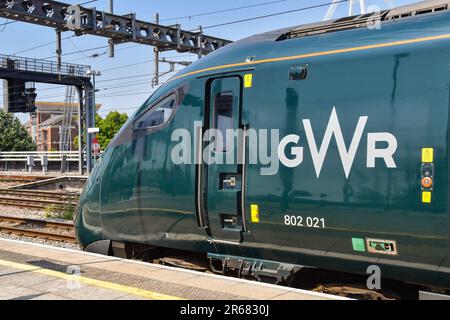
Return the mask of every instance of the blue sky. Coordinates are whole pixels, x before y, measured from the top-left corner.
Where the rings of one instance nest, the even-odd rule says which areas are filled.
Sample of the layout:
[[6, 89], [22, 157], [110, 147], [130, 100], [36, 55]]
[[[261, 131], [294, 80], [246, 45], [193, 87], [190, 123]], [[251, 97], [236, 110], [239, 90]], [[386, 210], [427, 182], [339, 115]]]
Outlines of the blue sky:
[[[103, 103], [102, 116], [115, 109], [130, 114], [150, 95], [153, 69], [153, 47], [126, 43], [116, 47], [116, 57], [112, 59], [105, 53], [106, 49], [100, 49], [82, 53], [71, 54], [63, 57], [64, 62], [83, 64], [102, 71], [97, 87], [101, 90], [97, 93], [97, 103]], [[175, 0], [115, 0], [115, 13], [120, 14], [135, 12], [140, 20], [153, 21], [155, 13], [160, 13], [161, 24], [169, 25], [179, 23], [185, 29], [194, 29], [201, 25], [205, 27], [217, 24], [326, 3], [331, 0], [286, 0], [261, 6], [196, 17], [171, 20], [164, 19], [194, 15], [214, 11], [270, 2], [275, 0], [230, 0], [226, 1], [194, 0], [189, 1]], [[204, 30], [206, 34], [232, 40], [237, 40], [250, 35], [280, 28], [322, 20], [328, 8], [324, 7], [297, 12]], [[6, 26], [4, 30], [1, 26], [7, 19], [0, 18], [0, 54], [12, 54], [53, 41], [55, 37], [54, 29], [23, 23], [14, 23]], [[63, 41], [63, 53], [65, 54], [102, 46], [107, 44], [107, 39], [93, 36], [82, 36]], [[65, 88], [42, 84], [38, 86], [38, 101], [64, 101]], [[55, 45], [50, 45], [18, 55], [35, 58], [45, 58], [55, 56]], [[366, 0], [367, 6], [374, 5], [384, 8], [412, 3], [417, 1], [405, 0]], [[172, 52], [162, 54], [173, 60], [196, 60], [196, 55]], [[94, 6], [100, 10], [107, 10], [108, 0], [99, 0], [85, 6]], [[348, 4], [342, 2], [334, 17], [347, 16]], [[121, 77], [140, 76], [139, 78], [125, 80]], [[18, 115], [22, 121], [28, 120], [26, 115]], [[72, 32], [65, 32], [63, 38], [70, 36]], [[168, 66], [161, 66], [162, 71], [168, 70]], [[62, 1], [75, 4], [80, 2], [74, 1]], [[101, 54], [93, 59], [92, 54]], [[0, 107], [3, 101], [0, 96]]]

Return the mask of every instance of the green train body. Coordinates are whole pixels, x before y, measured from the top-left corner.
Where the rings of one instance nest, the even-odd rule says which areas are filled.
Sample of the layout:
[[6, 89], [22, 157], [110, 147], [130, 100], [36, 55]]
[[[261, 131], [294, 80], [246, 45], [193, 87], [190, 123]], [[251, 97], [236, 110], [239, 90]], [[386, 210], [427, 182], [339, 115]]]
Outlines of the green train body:
[[[383, 277], [450, 289], [449, 212], [449, 108], [450, 11], [445, 11], [383, 21], [380, 28], [362, 28], [302, 36], [296, 28], [271, 32], [251, 37], [227, 46], [187, 67], [156, 91], [130, 119], [107, 148], [90, 177], [81, 198], [76, 219], [76, 232], [80, 243], [85, 247], [104, 240], [180, 249], [222, 256], [240, 257], [363, 274], [369, 265], [379, 265]], [[190, 160], [200, 151], [194, 148], [200, 131], [227, 124], [236, 129], [260, 131], [266, 129], [268, 137], [279, 128], [278, 142], [285, 138], [284, 158], [275, 174], [268, 174], [269, 161], [252, 163], [250, 157], [258, 146], [249, 136], [235, 145], [234, 151], [244, 150], [240, 164], [189, 164], [188, 154], [175, 152], [183, 140], [174, 134], [178, 128], [187, 130], [193, 138], [186, 144], [191, 150]], [[172, 110], [170, 117], [161, 123], [154, 114], [150, 119], [158, 125], [154, 128], [143, 120], [163, 99]], [[267, 155], [278, 155], [276, 145], [262, 152]], [[173, 160], [174, 152], [179, 155], [177, 164]], [[209, 145], [204, 140], [201, 152]]]

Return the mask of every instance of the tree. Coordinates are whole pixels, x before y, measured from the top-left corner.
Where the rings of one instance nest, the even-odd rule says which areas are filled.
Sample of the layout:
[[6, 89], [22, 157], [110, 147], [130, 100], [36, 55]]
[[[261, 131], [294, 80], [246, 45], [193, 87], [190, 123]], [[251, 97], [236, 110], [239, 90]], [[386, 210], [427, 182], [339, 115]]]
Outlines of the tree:
[[[128, 115], [124, 113], [123, 114], [116, 111], [111, 111], [103, 120], [97, 113], [96, 118], [96, 127], [100, 128], [100, 133], [97, 135], [101, 149], [104, 151], [110, 142], [118, 132], [128, 119]], [[74, 146], [78, 149], [78, 135], [74, 140]]]
[[103, 119], [97, 120], [97, 125], [100, 129], [100, 133], [98, 136], [99, 142], [102, 150], [105, 150], [110, 142], [126, 122], [128, 119], [128, 115], [125, 113], [120, 113], [116, 111], [112, 111]]
[[32, 138], [26, 129], [21, 123], [19, 119], [12, 114], [11, 113], [7, 113], [0, 109], [0, 151], [36, 151], [36, 145], [33, 141]]

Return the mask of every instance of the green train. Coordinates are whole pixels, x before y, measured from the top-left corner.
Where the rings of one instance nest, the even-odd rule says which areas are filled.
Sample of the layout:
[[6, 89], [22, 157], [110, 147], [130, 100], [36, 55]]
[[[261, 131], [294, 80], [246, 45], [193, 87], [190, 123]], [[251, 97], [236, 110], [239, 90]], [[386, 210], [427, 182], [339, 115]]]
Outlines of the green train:
[[188, 66], [162, 86], [137, 110], [112, 141], [95, 167], [84, 189], [75, 218], [77, 239], [86, 251], [130, 257], [147, 248], [162, 247], [206, 254], [215, 272], [236, 271], [239, 275], [280, 282], [305, 267], [366, 275], [369, 266], [378, 266], [383, 278], [444, 289], [450, 288], [449, 149], [450, 1], [427, 1], [384, 11], [284, 29], [253, 36], [226, 46]]

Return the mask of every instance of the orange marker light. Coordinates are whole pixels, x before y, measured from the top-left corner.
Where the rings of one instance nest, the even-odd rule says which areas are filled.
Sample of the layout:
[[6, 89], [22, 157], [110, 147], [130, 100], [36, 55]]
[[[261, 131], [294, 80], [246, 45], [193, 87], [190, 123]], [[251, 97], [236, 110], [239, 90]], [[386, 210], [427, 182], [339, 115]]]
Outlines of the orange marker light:
[[422, 186], [423, 188], [427, 188], [427, 189], [432, 187], [433, 183], [433, 181], [430, 177], [426, 177], [422, 179]]

